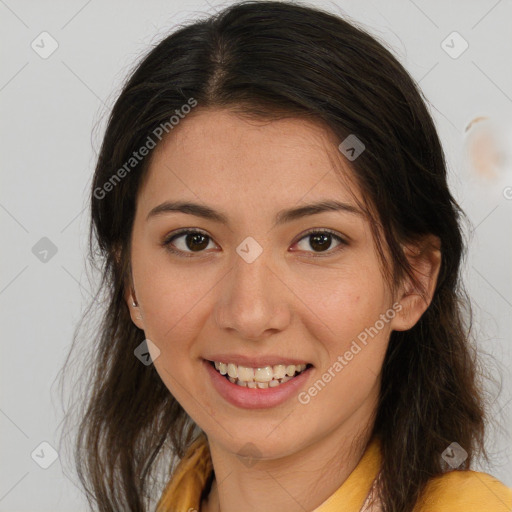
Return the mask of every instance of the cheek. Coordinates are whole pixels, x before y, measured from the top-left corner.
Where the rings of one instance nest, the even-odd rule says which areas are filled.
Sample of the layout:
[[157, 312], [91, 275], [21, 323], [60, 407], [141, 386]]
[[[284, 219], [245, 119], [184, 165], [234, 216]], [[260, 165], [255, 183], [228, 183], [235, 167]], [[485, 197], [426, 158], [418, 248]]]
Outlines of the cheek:
[[[314, 381], [301, 398], [301, 404], [307, 404], [305, 409], [312, 413], [306, 416], [316, 418], [333, 426], [345, 421], [356, 413], [364, 403], [367, 411], [372, 410], [377, 401], [381, 370], [388, 344], [391, 318], [383, 317], [389, 308], [387, 289], [377, 275], [368, 271], [348, 277], [329, 287], [329, 293], [322, 296], [311, 288], [308, 292], [314, 313], [308, 313], [309, 329], [319, 343], [317, 353], [322, 354]], [[317, 316], [321, 318], [323, 322], [318, 322]], [[331, 411], [328, 418], [325, 411]]]
[[[144, 324], [146, 336], [157, 344], [161, 350], [170, 351], [180, 350], [194, 334], [194, 329], [201, 325], [198, 319], [204, 306], [208, 293], [211, 288], [210, 281], [206, 276], [198, 278], [201, 270], [188, 271], [185, 266], [165, 264], [165, 255], [156, 259], [153, 254], [153, 260], [141, 250], [138, 254], [134, 254], [132, 267], [133, 275]], [[173, 343], [168, 342], [172, 339]]]
[[187, 412], [195, 417], [200, 417], [204, 412], [194, 409], [195, 405], [184, 383], [192, 383], [196, 380], [197, 369], [192, 360], [200, 356], [194, 343], [200, 334], [200, 330], [205, 321], [208, 293], [211, 288], [208, 279], [198, 279], [198, 272], [191, 273], [176, 265], [166, 265], [162, 263], [151, 265], [137, 265], [134, 260], [133, 270], [135, 283], [138, 283], [137, 292], [142, 308], [145, 336], [157, 345], [160, 351], [159, 357], [154, 360], [154, 366], [166, 386], [179, 403], [187, 406]]
[[[301, 285], [301, 297], [310, 312], [303, 317], [309, 319], [309, 328], [317, 333], [316, 338], [324, 342], [332, 358], [334, 354], [338, 355], [348, 349], [350, 342], [375, 324], [386, 311], [389, 306], [390, 297], [382, 277], [374, 265], [361, 265], [345, 268], [323, 279], [304, 279]], [[386, 334], [388, 324], [382, 327], [379, 322], [379, 330]], [[364, 339], [364, 333], [360, 338]]]
[[356, 270], [339, 272], [336, 279], [324, 282], [324, 286], [313, 286], [304, 282], [304, 295], [310, 308], [303, 318], [309, 318], [307, 328], [319, 342], [319, 366], [314, 386], [308, 390], [304, 400], [311, 400], [311, 405], [318, 408], [318, 414], [323, 417], [321, 411], [325, 408], [338, 411], [338, 415], [333, 422], [342, 421], [354, 413], [370, 395], [375, 396], [377, 386], [389, 339], [391, 318], [381, 316], [388, 312], [390, 297], [382, 277], [376, 268], [370, 265], [364, 266], [360, 265]]

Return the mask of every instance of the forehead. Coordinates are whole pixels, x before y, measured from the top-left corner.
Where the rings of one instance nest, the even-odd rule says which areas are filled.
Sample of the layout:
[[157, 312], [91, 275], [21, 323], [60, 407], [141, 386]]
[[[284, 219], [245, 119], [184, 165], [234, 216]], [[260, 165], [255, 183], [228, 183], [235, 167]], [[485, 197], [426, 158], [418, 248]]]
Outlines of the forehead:
[[227, 110], [213, 109], [199, 109], [182, 120], [155, 149], [152, 155], [146, 179], [141, 191], [142, 200], [151, 202], [184, 196], [218, 203], [227, 201], [260, 204], [267, 201], [285, 205], [307, 199], [331, 197], [347, 201], [352, 197], [349, 190], [359, 196], [352, 179], [352, 171], [338, 150], [339, 142], [334, 134], [323, 125], [317, 122], [296, 118], [288, 118], [269, 121], [249, 120]]

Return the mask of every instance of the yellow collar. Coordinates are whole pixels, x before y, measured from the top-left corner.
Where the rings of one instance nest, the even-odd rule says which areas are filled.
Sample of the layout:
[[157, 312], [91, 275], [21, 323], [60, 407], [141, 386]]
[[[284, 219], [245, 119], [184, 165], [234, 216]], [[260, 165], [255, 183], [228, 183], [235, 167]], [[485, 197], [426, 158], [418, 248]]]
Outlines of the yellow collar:
[[[483, 512], [508, 512], [512, 510], [512, 490], [489, 474], [472, 471], [455, 470], [434, 477], [427, 484], [422, 495], [414, 508], [414, 512]], [[206, 434], [202, 434], [193, 442], [178, 465], [157, 506], [156, 512], [181, 512], [194, 510], [200, 512], [202, 495], [208, 481], [212, 476], [213, 468]], [[379, 471], [382, 460], [380, 442], [374, 438], [368, 445], [359, 463], [342, 485], [326, 500], [312, 512], [359, 512]]]
[[375, 437], [368, 445], [359, 463], [337, 491], [312, 512], [337, 512], [341, 510], [349, 512], [359, 512], [380, 469], [381, 462], [380, 443]]
[[[157, 506], [157, 512], [171, 512], [193, 509], [200, 511], [201, 496], [206, 483], [210, 477], [213, 469], [208, 443], [206, 436], [202, 433], [192, 444], [183, 458], [178, 465], [172, 478], [165, 489]], [[363, 504], [380, 467], [381, 459], [379, 443], [375, 438], [367, 447], [359, 463], [339, 489], [317, 508], [313, 512], [336, 512], [340, 510], [340, 504], [344, 505], [343, 510], [349, 512], [358, 512]]]

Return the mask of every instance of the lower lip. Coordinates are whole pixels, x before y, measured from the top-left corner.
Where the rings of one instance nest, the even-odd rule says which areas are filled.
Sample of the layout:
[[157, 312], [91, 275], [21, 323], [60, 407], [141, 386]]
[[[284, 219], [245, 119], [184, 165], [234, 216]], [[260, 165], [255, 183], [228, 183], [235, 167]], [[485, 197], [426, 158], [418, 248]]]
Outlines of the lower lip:
[[286, 382], [275, 387], [262, 389], [258, 388], [247, 388], [231, 382], [217, 371], [209, 361], [203, 360], [206, 370], [209, 374], [214, 387], [221, 396], [227, 401], [235, 406], [246, 409], [258, 409], [275, 407], [283, 403], [294, 395], [298, 395], [300, 389], [309, 377], [312, 367], [310, 367], [297, 376]]

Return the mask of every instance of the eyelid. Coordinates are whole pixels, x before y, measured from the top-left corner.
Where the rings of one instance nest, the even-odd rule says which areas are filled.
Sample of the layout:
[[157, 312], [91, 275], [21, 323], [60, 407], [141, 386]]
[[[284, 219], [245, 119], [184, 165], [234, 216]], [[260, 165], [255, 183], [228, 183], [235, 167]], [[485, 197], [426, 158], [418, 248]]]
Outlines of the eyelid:
[[196, 228], [192, 227], [190, 228], [181, 228], [174, 231], [170, 233], [164, 237], [164, 242], [167, 243], [177, 237], [184, 234], [194, 233], [198, 233], [208, 237], [213, 240], [213, 238], [205, 231], [199, 228]]
[[318, 233], [323, 234], [323, 233], [332, 235], [333, 237], [337, 238], [342, 242], [348, 244], [348, 238], [343, 236], [342, 234], [334, 230], [327, 228], [311, 228], [306, 231], [298, 235], [296, 243], [304, 238], [309, 235]]

